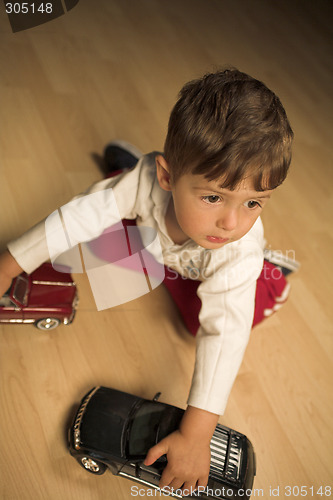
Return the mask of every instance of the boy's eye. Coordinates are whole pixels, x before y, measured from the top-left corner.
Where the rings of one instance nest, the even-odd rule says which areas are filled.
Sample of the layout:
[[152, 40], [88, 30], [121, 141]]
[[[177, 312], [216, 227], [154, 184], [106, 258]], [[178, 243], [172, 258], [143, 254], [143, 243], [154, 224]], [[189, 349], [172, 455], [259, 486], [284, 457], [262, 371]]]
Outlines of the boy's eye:
[[210, 195], [208, 196], [203, 196], [202, 199], [205, 202], [211, 204], [215, 204], [220, 201], [220, 197], [217, 195]]
[[245, 206], [250, 209], [253, 209], [257, 207], [257, 206], [260, 207], [262, 206], [259, 203], [259, 202], [252, 200], [245, 202]]

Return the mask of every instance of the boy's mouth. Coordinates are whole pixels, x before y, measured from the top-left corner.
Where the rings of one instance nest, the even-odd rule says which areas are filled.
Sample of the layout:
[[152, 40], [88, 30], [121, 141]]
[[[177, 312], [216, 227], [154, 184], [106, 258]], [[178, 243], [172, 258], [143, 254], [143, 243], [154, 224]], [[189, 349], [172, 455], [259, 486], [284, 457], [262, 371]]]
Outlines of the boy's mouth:
[[221, 238], [213, 236], [208, 236], [206, 237], [209, 242], [214, 243], [221, 244], [225, 243], [230, 239], [228, 238]]

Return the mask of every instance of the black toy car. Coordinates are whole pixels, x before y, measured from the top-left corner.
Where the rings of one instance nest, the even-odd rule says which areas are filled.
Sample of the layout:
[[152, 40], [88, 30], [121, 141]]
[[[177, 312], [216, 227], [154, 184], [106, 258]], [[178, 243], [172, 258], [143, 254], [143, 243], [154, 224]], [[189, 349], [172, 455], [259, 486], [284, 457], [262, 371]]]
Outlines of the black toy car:
[[[119, 475], [153, 488], [157, 489], [162, 472], [166, 465], [166, 456], [162, 457], [151, 466], [144, 466], [143, 461], [149, 449], [163, 438], [178, 428], [184, 410], [157, 401], [159, 392], [152, 401], [146, 399], [105, 387], [95, 387], [82, 399], [69, 432], [69, 448], [72, 455], [85, 469], [94, 474], [103, 474], [108, 467], [114, 475]], [[219, 499], [250, 498], [255, 472], [255, 457], [252, 445], [246, 436], [236, 431], [218, 424], [211, 439], [211, 462], [208, 486], [203, 490], [194, 492], [193, 497]], [[174, 491], [165, 489], [166, 494], [180, 498], [179, 490]]]

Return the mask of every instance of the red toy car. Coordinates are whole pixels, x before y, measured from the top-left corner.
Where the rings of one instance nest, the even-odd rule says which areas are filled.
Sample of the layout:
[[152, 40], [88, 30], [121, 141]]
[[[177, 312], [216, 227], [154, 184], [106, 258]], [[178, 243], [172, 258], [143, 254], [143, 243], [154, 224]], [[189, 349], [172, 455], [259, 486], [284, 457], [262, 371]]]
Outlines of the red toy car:
[[60, 323], [69, 324], [73, 321], [78, 300], [77, 288], [70, 274], [55, 271], [50, 263], [46, 263], [41, 266], [30, 275], [23, 273], [13, 280], [11, 287], [0, 300], [0, 323], [32, 323], [38, 328], [42, 330], [50, 330], [56, 328]]

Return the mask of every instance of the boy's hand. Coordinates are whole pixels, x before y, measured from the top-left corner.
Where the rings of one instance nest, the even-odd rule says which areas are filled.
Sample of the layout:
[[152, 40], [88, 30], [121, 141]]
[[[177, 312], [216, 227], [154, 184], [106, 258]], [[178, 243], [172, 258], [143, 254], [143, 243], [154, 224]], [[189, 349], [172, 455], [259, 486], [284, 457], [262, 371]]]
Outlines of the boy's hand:
[[162, 474], [159, 487], [163, 488], [167, 486], [175, 490], [181, 488], [184, 494], [189, 494], [199, 487], [206, 487], [208, 480], [210, 464], [210, 441], [216, 426], [217, 422], [219, 416], [203, 410], [192, 407], [188, 407], [181, 422], [179, 430], [172, 433], [162, 440], [156, 445], [150, 449], [144, 461], [145, 465], [151, 465], [160, 457], [166, 453], [168, 463]]
[[188, 494], [193, 491], [199, 486], [206, 487], [209, 473], [210, 459], [210, 450], [209, 445], [201, 443], [196, 440], [192, 441], [187, 440], [178, 429], [165, 438], [152, 448], [150, 449], [144, 462], [146, 465], [150, 465], [156, 461], [162, 454], [167, 454], [168, 463], [162, 474], [159, 486], [161, 489], [167, 486], [175, 490], [181, 488], [185, 494], [188, 489]]

